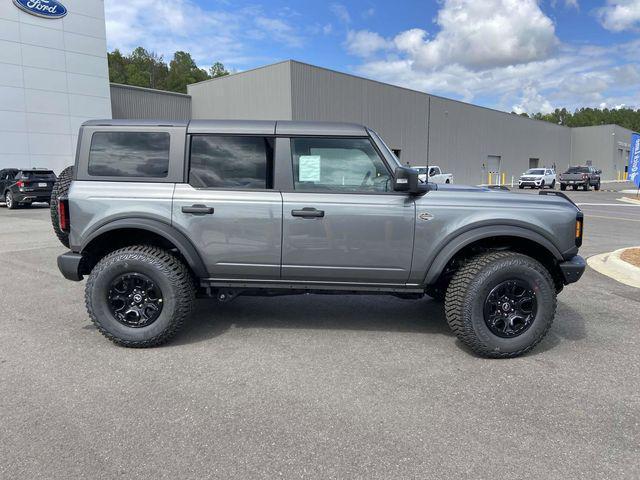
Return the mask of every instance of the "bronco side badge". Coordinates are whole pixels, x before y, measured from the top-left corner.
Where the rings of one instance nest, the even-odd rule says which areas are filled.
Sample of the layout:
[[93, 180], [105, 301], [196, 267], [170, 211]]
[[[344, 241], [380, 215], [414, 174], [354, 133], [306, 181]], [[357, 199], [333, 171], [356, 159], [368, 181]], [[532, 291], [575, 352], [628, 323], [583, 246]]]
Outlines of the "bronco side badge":
[[430, 220], [434, 218], [433, 215], [428, 212], [423, 212], [418, 215], [418, 216], [421, 220], [425, 220], [426, 221]]

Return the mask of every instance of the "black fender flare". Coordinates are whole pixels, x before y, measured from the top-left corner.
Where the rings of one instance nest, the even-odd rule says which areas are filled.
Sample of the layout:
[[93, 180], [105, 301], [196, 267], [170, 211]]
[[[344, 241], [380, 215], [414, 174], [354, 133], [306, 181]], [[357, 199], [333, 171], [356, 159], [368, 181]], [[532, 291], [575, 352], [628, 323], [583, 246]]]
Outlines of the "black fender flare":
[[114, 220], [102, 225], [90, 233], [84, 240], [80, 248], [81, 254], [95, 239], [108, 232], [121, 229], [132, 229], [145, 230], [157, 234], [173, 244], [180, 252], [187, 262], [194, 273], [199, 278], [206, 278], [209, 276], [205, 265], [201, 257], [196, 249], [188, 238], [174, 227], [161, 221], [148, 218], [141, 218], [129, 217], [125, 219]]
[[451, 240], [440, 250], [430, 265], [424, 280], [424, 285], [429, 285], [435, 283], [447, 264], [460, 250], [469, 245], [480, 240], [493, 237], [511, 237], [522, 238], [534, 242], [549, 251], [557, 261], [563, 261], [564, 259], [561, 253], [555, 245], [541, 234], [526, 228], [513, 225], [498, 225], [494, 226], [487, 226], [475, 228], [462, 233]]

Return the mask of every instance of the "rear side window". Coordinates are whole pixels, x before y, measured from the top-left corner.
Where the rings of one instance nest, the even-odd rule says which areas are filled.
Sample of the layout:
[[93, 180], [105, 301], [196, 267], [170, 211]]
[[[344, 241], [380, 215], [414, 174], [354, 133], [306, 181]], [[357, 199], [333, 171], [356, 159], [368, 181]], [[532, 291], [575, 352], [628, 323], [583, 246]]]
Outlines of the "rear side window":
[[88, 174], [94, 176], [163, 178], [168, 176], [170, 137], [169, 133], [163, 132], [95, 132], [92, 136], [88, 166]]
[[196, 135], [191, 138], [191, 157], [189, 179], [190, 185], [196, 188], [258, 189], [272, 188], [273, 153], [272, 140], [264, 137], [238, 136]]

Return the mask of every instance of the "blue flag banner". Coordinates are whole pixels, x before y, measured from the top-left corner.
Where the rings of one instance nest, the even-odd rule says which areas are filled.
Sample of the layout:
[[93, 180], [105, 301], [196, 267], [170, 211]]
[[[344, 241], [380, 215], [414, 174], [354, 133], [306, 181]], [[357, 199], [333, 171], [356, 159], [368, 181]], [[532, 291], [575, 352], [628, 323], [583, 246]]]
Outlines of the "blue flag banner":
[[629, 181], [633, 181], [640, 189], [640, 134], [633, 132], [631, 140], [631, 146], [629, 159], [628, 174]]

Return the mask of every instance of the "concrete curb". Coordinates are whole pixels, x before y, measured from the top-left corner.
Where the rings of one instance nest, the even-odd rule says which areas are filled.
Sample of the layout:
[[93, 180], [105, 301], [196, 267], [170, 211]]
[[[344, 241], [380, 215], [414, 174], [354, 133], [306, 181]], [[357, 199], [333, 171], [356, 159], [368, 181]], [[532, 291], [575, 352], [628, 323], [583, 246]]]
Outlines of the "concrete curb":
[[616, 251], [592, 256], [587, 259], [587, 262], [590, 267], [602, 274], [610, 277], [619, 282], [633, 287], [640, 288], [640, 268], [622, 260], [619, 256], [628, 248], [640, 248], [640, 247], [627, 247]]
[[633, 199], [624, 197], [622, 197], [618, 199], [618, 200], [623, 202], [638, 205], [640, 205], [640, 200]]

